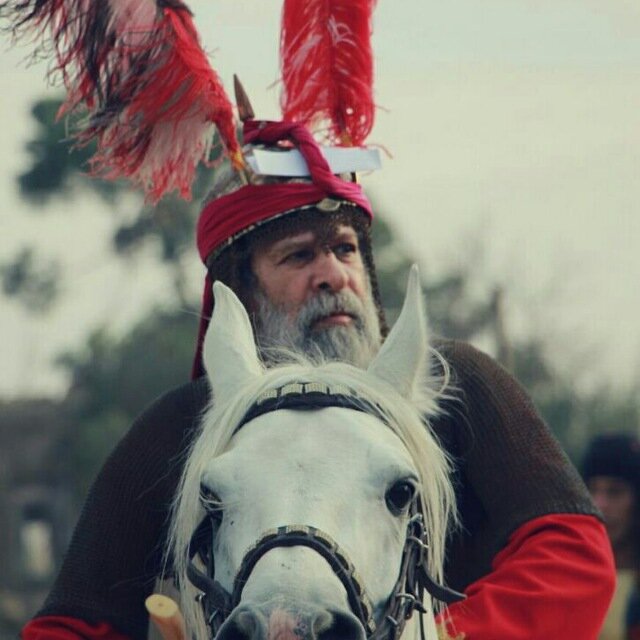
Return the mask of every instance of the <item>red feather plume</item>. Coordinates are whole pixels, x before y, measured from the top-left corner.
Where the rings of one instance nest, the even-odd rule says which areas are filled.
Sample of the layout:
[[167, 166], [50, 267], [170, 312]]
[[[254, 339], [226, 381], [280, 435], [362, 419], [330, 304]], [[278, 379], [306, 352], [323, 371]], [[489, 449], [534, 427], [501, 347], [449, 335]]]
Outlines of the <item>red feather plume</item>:
[[242, 165], [242, 157], [236, 136], [232, 106], [215, 71], [211, 67], [201, 46], [189, 9], [179, 0], [7, 0], [0, 3], [0, 15], [10, 18], [15, 36], [28, 32], [39, 41], [38, 56], [50, 45], [56, 61], [51, 73], [60, 72], [68, 94], [60, 115], [86, 107], [88, 112], [76, 137], [81, 146], [97, 139], [98, 150], [90, 162], [92, 173], [111, 179], [124, 177], [143, 186], [150, 201], [155, 202], [166, 193], [177, 189], [183, 197], [188, 197], [198, 162], [207, 161], [216, 126], [227, 152], [236, 166]]
[[348, 146], [361, 146], [373, 127], [375, 108], [373, 100], [373, 60], [370, 39], [372, 27], [372, 14], [377, 0], [284, 0], [280, 49], [283, 87], [281, 105], [284, 118], [313, 126], [327, 126], [327, 138], [330, 143]]

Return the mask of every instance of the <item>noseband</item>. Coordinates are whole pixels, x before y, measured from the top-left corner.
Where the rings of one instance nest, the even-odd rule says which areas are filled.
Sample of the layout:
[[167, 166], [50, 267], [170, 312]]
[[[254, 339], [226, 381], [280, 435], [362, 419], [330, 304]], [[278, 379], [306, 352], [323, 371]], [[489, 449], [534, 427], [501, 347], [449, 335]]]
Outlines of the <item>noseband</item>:
[[[198, 596], [213, 639], [227, 617], [240, 602], [243, 588], [257, 562], [269, 551], [278, 547], [304, 546], [313, 550], [325, 559], [346, 590], [349, 606], [364, 627], [368, 640], [398, 640], [406, 623], [416, 609], [421, 615], [427, 612], [422, 602], [425, 591], [438, 601], [450, 603], [464, 599], [464, 595], [436, 583], [426, 571], [426, 551], [428, 547], [419, 499], [417, 495], [411, 504], [399, 576], [378, 624], [373, 618], [373, 607], [358, 573], [345, 552], [327, 533], [308, 525], [287, 525], [265, 532], [245, 554], [235, 579], [232, 594], [225, 590], [215, 578], [214, 541], [220, 519], [216, 513], [209, 514], [196, 529], [190, 541], [187, 577], [200, 592]], [[347, 408], [365, 412], [382, 420], [380, 408], [343, 386], [332, 386], [316, 383], [294, 383], [264, 392], [250, 408], [234, 431], [234, 435], [242, 426], [260, 415], [280, 409], [308, 410], [329, 407]], [[194, 561], [197, 555], [206, 570], [199, 569]], [[421, 631], [424, 639], [421, 616]]]

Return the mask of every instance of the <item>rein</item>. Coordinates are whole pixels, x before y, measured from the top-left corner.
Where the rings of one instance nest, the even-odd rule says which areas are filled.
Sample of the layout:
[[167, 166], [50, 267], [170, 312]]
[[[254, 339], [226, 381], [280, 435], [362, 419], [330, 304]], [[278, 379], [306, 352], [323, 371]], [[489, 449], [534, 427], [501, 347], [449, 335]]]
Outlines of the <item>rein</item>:
[[[427, 612], [422, 602], [425, 590], [433, 598], [449, 604], [464, 599], [464, 595], [436, 583], [426, 571], [426, 550], [428, 546], [419, 499], [416, 495], [411, 505], [399, 575], [379, 623], [374, 620], [372, 604], [358, 573], [345, 552], [327, 533], [308, 525], [285, 525], [264, 533], [246, 553], [234, 581], [233, 592], [229, 593], [215, 578], [214, 541], [221, 515], [210, 513], [196, 529], [190, 541], [187, 577], [200, 592], [197, 598], [201, 603], [206, 621], [214, 638], [228, 616], [240, 602], [243, 589], [256, 563], [269, 551], [278, 547], [306, 546], [316, 552], [325, 559], [346, 590], [349, 606], [366, 630], [367, 640], [398, 640], [407, 621], [416, 609], [421, 614], [420, 627], [423, 640], [424, 634], [422, 615]], [[384, 421], [379, 407], [342, 385], [327, 385], [319, 383], [292, 383], [263, 393], [249, 409], [235, 430], [234, 435], [248, 422], [263, 414], [280, 409], [309, 410], [330, 407], [348, 408], [364, 412]], [[204, 567], [204, 571], [197, 567], [194, 561], [197, 555]]]

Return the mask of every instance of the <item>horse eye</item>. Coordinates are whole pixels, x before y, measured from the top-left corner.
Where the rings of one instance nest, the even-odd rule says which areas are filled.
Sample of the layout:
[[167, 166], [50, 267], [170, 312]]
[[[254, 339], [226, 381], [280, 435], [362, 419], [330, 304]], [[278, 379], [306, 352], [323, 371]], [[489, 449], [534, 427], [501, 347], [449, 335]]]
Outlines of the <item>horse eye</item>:
[[388, 490], [385, 495], [385, 500], [388, 510], [394, 515], [401, 515], [410, 505], [416, 493], [416, 487], [410, 480], [401, 480], [394, 483]]
[[222, 502], [216, 493], [203, 483], [200, 483], [200, 501], [205, 510], [210, 513], [215, 512], [222, 512]]

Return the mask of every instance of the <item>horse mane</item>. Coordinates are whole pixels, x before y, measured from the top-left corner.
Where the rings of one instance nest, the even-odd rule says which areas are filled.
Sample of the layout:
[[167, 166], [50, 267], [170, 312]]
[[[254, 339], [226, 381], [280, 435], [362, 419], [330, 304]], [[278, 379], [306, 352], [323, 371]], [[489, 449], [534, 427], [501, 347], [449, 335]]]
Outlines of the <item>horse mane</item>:
[[313, 363], [300, 354], [288, 352], [283, 356], [290, 362], [263, 370], [264, 374], [251, 380], [232, 397], [216, 403], [213, 397], [202, 417], [200, 427], [189, 448], [181, 480], [173, 502], [166, 557], [173, 563], [177, 586], [181, 594], [181, 606], [188, 628], [195, 632], [195, 638], [207, 637], [201, 608], [195, 599], [197, 592], [186, 576], [189, 542], [193, 532], [205, 515], [200, 500], [200, 480], [208, 462], [228, 450], [234, 432], [247, 410], [263, 392], [294, 382], [314, 382], [348, 387], [358, 396], [379, 407], [380, 416], [405, 445], [420, 476], [420, 493], [429, 545], [427, 552], [427, 570], [437, 581], [442, 581], [446, 533], [457, 520], [454, 491], [449, 478], [451, 464], [428, 423], [438, 414], [438, 399], [444, 395], [448, 379], [446, 363], [444, 382], [427, 371], [420, 392], [409, 401], [398, 394], [390, 385], [364, 370], [339, 362]]

